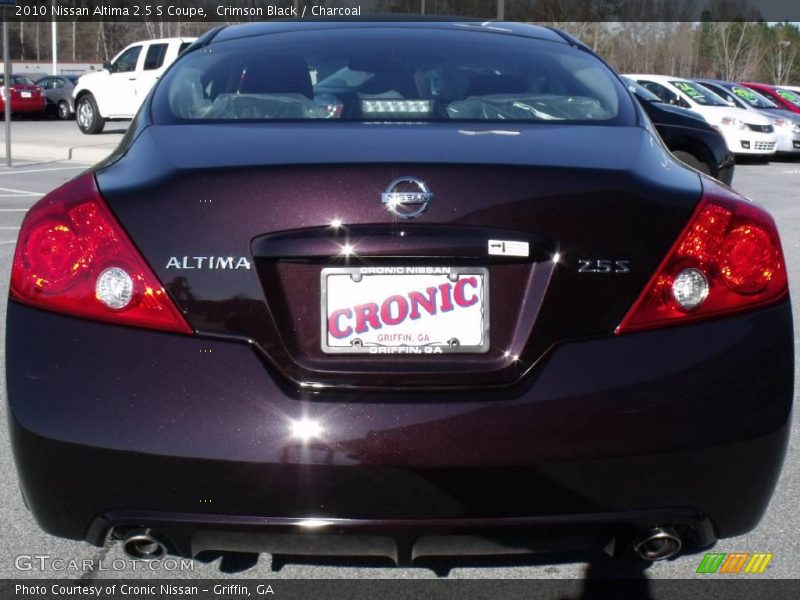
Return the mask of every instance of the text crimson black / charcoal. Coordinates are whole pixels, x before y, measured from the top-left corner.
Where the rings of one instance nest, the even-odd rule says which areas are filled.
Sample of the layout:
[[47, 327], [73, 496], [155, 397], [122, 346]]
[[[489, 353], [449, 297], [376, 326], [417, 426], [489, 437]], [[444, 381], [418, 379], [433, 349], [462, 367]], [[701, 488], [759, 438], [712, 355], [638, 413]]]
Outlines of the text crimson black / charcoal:
[[244, 7], [220, 5], [216, 7], [216, 15], [227, 17], [288, 17], [295, 18], [310, 15], [316, 17], [320, 16], [335, 17], [361, 16], [361, 6], [351, 7], [330, 7], [314, 5], [309, 9], [304, 9], [302, 13], [298, 12], [297, 7], [284, 7], [272, 5]]

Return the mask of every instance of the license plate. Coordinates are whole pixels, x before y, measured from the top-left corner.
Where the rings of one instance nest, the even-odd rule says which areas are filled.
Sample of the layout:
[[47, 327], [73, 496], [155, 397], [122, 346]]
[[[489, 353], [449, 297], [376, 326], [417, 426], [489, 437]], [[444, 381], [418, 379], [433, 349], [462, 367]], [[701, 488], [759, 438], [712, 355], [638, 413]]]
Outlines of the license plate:
[[26, 92], [24, 91], [20, 93], [20, 94], [22, 98], [31, 98], [32, 96], [31, 92]]
[[387, 266], [380, 267], [324, 268], [321, 273], [321, 348], [324, 353], [335, 353], [415, 355], [453, 353], [486, 353], [489, 349], [489, 274], [485, 267], [431, 267]]

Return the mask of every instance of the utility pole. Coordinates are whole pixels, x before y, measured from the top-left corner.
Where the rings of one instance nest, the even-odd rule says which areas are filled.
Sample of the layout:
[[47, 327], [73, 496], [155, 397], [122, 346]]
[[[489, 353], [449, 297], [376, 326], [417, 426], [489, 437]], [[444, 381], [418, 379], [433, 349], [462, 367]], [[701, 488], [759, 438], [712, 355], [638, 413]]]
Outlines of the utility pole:
[[497, 5], [497, 20], [501, 21], [505, 19], [505, 0], [498, 0]]
[[[51, 23], [51, 38], [52, 54], [51, 52], [52, 60], [52, 75], [54, 76], [58, 75], [57, 64], [58, 59], [57, 52], [57, 22], [54, 17]], [[53, 8], [55, 8], [55, 0], [53, 0]]]
[[5, 114], [5, 141], [6, 161], [8, 166], [12, 167], [11, 146], [11, 113], [10, 90], [11, 83], [10, 78], [11, 73], [10, 64], [9, 39], [9, 31], [7, 15], [7, 7], [3, 5], [3, 23], [2, 27], [3, 43], [3, 63], [4, 69], [3, 90]]

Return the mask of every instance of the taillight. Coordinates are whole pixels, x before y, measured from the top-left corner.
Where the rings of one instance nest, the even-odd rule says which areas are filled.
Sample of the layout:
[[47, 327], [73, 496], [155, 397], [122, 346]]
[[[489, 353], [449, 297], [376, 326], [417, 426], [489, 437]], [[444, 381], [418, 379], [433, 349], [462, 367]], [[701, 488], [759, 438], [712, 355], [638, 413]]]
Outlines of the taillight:
[[779, 301], [788, 294], [788, 285], [785, 264], [775, 223], [767, 212], [737, 196], [722, 186], [704, 178], [705, 193], [688, 224], [641, 294], [616, 330], [617, 334], [685, 323], [763, 306]]
[[10, 295], [16, 300], [39, 308], [114, 323], [186, 333], [193, 332], [158, 280], [107, 207], [96, 186], [94, 175], [90, 173], [71, 181], [44, 197], [29, 210], [21, 227], [12, 268]]

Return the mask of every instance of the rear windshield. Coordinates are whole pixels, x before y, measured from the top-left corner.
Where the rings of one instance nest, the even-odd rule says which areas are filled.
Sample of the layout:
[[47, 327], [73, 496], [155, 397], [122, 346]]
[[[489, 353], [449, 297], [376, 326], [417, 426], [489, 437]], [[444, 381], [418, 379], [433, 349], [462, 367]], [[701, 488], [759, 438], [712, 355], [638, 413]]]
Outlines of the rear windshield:
[[[11, 79], [12, 85], [16, 84], [23, 85], [34, 85], [34, 83], [28, 76], [11, 75]], [[0, 74], [0, 85], [4, 85], [4, 76]]]
[[591, 54], [560, 43], [501, 34], [436, 30], [380, 29], [351, 29], [281, 33], [218, 43], [182, 56], [157, 88], [152, 106], [156, 123], [189, 123], [205, 121], [333, 120], [364, 121], [525, 121], [555, 123], [631, 121], [630, 99], [608, 69]]
[[728, 106], [724, 100], [716, 94], [704, 86], [692, 82], [682, 81], [669, 81], [673, 86], [682, 92], [697, 104], [705, 106]]
[[778, 108], [777, 104], [753, 90], [742, 86], [733, 86], [729, 89], [734, 95], [754, 108], [767, 109], [774, 108]]

